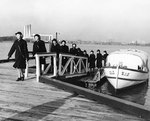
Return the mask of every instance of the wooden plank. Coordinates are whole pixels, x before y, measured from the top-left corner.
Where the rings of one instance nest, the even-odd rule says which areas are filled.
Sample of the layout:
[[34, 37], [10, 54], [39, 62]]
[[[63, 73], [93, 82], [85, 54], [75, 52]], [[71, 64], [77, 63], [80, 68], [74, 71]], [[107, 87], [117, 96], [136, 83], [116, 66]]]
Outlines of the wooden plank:
[[92, 91], [93, 90], [90, 90], [77, 86], [67, 83], [54, 79], [49, 79], [45, 77], [40, 77], [40, 82], [44, 82], [45, 83], [54, 85], [59, 88], [61, 89], [61, 88], [71, 92], [73, 92], [86, 96], [86, 98], [95, 100], [101, 103], [103, 103], [110, 106], [121, 110], [133, 115], [139, 116], [146, 119], [150, 119], [150, 110], [141, 105], [137, 104], [124, 100], [114, 97], [107, 95]]
[[106, 105], [100, 104], [92, 100], [90, 100], [86, 98], [82, 95], [75, 95], [71, 93], [57, 88], [51, 85], [49, 85], [41, 83], [37, 83], [34, 76], [33, 75], [26, 80], [22, 82], [23, 81], [17, 82], [15, 80], [17, 75], [15, 71], [16, 70], [11, 67], [13, 63], [5, 63], [1, 65], [0, 66], [0, 120], [3, 121], [47, 121], [54, 120], [65, 121], [72, 121], [76, 120], [81, 121], [97, 121], [101, 120], [108, 121], [118, 121], [122, 120], [126, 121], [131, 120], [142, 120], [138, 118], [137, 117], [122, 113], [122, 112], [115, 110], [112, 108]]

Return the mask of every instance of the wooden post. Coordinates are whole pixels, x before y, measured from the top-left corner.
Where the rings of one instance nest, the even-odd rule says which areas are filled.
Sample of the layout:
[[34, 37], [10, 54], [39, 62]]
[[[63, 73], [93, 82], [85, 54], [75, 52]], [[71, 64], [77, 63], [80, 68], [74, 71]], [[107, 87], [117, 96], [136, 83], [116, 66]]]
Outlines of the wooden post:
[[58, 72], [59, 70], [58, 74], [61, 75], [63, 73], [61, 73], [62, 61], [62, 54], [59, 54], [59, 67]]
[[28, 76], [28, 73], [29, 63], [30, 62], [26, 61], [26, 65], [25, 74], [25, 80]]
[[74, 73], [73, 72], [73, 57], [70, 58], [72, 58], [70, 64], [70, 74]]
[[81, 73], [81, 66], [82, 58], [80, 58], [79, 61], [79, 73]]
[[53, 59], [54, 69], [54, 76], [57, 76], [57, 55], [55, 55], [54, 57], [53, 55]]
[[49, 40], [49, 52], [51, 52], [51, 40]]
[[36, 59], [36, 76], [37, 82], [39, 82], [40, 72], [40, 62], [38, 54], [35, 55]]
[[86, 72], [88, 72], [88, 59], [86, 59], [86, 66], [85, 64], [86, 68]]

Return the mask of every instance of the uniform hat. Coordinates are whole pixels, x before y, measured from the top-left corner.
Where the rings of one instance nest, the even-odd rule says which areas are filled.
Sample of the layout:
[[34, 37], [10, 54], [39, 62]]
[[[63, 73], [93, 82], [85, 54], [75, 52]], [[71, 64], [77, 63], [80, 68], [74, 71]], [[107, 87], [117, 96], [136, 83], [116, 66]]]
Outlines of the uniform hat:
[[17, 32], [16, 34], [15, 32], [15, 35], [19, 34], [22, 35], [22, 33], [21, 32]]

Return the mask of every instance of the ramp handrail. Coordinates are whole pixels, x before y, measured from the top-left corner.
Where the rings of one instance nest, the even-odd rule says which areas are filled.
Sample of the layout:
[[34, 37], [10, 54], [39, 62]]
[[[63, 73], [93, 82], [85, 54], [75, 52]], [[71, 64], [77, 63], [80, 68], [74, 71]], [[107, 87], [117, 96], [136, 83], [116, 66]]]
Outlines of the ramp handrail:
[[[41, 74], [41, 70], [43, 74], [47, 74], [47, 73], [49, 70], [51, 66], [53, 70], [53, 74], [50, 76], [49, 77], [60, 76], [64, 76], [68, 75], [66, 76], [74, 75], [72, 76], [86, 75], [88, 71], [88, 59], [89, 58], [80, 56], [76, 56], [69, 54], [64, 54], [60, 53], [59, 56], [55, 53], [39, 53], [35, 55], [36, 59], [36, 77], [38, 82], [39, 82], [39, 78]], [[49, 64], [46, 68], [47, 69], [42, 69], [40, 64], [40, 57], [50, 57], [52, 58], [50, 63]]]
[[[56, 62], [57, 60], [56, 55], [57, 57], [56, 53], [40, 53], [42, 54], [37, 54], [35, 55], [36, 59], [36, 76], [37, 82], [39, 82], [39, 78], [41, 74], [40, 63], [40, 57], [52, 57], [53, 61], [53, 66], [54, 66], [53, 71], [53, 75], [51, 77], [58, 75], [57, 74], [57, 66]], [[52, 65], [51, 66], [52, 63], [50, 62], [48, 66], [47, 66], [45, 70], [46, 71], [42, 70], [44, 74], [46, 74]]]
[[78, 73], [76, 74], [87, 73], [88, 71], [88, 59], [87, 57], [77, 56], [69, 54], [64, 54], [60, 53], [59, 56], [59, 70], [58, 72], [59, 76], [62, 76], [68, 73], [69, 74], [71, 75], [72, 74]]

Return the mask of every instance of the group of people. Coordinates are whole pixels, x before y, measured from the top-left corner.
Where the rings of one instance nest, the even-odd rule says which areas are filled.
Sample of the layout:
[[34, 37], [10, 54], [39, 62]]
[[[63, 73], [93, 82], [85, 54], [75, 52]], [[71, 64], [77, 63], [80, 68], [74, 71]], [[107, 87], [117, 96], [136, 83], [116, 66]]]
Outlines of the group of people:
[[[106, 51], [103, 52], [106, 54], [102, 55], [100, 52], [100, 50], [97, 50], [97, 54], [96, 57], [93, 50], [91, 50], [90, 55], [88, 55], [86, 50], [83, 51], [79, 48], [76, 47], [78, 46], [74, 43], [73, 43], [71, 48], [69, 49], [70, 48], [66, 45], [66, 41], [64, 40], [62, 40], [60, 44], [58, 43], [57, 39], [53, 39], [52, 42], [50, 49], [50, 51], [56, 53], [58, 58], [59, 53], [71, 54], [77, 56], [83, 56], [88, 58], [89, 67], [91, 71], [93, 71], [95, 67], [100, 68], [102, 67], [102, 60], [104, 60], [104, 65], [107, 55], [108, 55]], [[18, 77], [16, 81], [24, 81], [24, 70], [26, 67], [26, 63], [29, 59], [29, 57], [27, 43], [23, 38], [23, 34], [20, 32], [16, 32], [18, 33], [15, 33], [17, 39], [14, 42], [8, 54], [8, 59], [11, 57], [14, 52], [15, 52], [15, 62], [13, 66], [13, 67], [17, 69], [18, 73]], [[33, 52], [33, 56], [37, 53], [43, 52], [47, 52], [46, 49], [45, 43], [42, 39], [41, 41], [41, 37], [39, 34], [35, 34], [34, 37]], [[45, 58], [41, 57], [40, 58], [40, 65], [46, 64], [45, 63]], [[62, 59], [65, 60], [65, 58]], [[96, 61], [96, 65], [95, 63]]]
[[92, 51], [91, 49], [90, 55], [89, 53], [88, 55], [86, 50], [82, 51], [79, 47], [77, 49], [77, 45], [74, 43], [73, 43], [71, 48], [69, 49], [70, 48], [66, 45], [66, 41], [64, 40], [61, 41], [61, 45], [58, 43], [56, 39], [53, 39], [52, 41], [51, 50], [50, 48], [51, 52], [53, 52], [57, 53], [57, 55], [60, 53], [71, 54], [76, 56], [80, 56], [87, 57], [88, 59], [88, 60], [90, 71], [94, 71], [95, 67], [96, 68], [100, 69], [103, 65], [104, 67], [106, 63], [106, 59], [108, 55], [107, 51], [105, 49], [103, 56], [98, 48], [97, 53], [95, 56], [93, 49]]
[[98, 48], [97, 53], [96, 55], [95, 55], [93, 50], [90, 51], [89, 60], [89, 65], [90, 71], [94, 71], [95, 68], [99, 69], [103, 68], [101, 67], [106, 65], [106, 59], [108, 55], [107, 51], [104, 51], [104, 52], [103, 56]]

